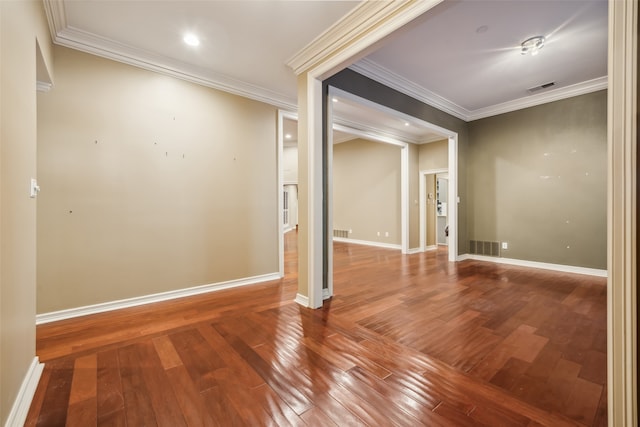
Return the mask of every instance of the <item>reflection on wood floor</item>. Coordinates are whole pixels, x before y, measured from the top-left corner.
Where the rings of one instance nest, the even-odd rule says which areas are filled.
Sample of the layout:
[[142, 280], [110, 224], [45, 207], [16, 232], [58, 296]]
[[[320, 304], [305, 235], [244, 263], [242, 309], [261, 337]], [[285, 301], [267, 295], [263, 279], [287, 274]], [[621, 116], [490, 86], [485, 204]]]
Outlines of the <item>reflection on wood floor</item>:
[[332, 425], [525, 426], [606, 425], [606, 283], [604, 279], [468, 261], [449, 264], [443, 251], [403, 256], [398, 251], [339, 243], [335, 243], [335, 296], [319, 310], [305, 309], [293, 302], [297, 290], [296, 233], [286, 235], [286, 279], [38, 326], [37, 353], [46, 365], [27, 419], [27, 426], [139, 426]]

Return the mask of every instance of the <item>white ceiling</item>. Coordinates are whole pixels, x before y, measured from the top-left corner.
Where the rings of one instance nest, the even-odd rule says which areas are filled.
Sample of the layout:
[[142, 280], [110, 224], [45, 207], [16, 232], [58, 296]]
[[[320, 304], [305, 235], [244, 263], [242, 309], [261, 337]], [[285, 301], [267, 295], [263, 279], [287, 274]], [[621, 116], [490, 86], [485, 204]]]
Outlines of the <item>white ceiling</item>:
[[[351, 68], [414, 96], [466, 120], [497, 114], [556, 99], [605, 88], [607, 72], [607, 19], [608, 4], [606, 0], [475, 0], [443, 2], [421, 17], [411, 26], [393, 34], [383, 46]], [[539, 35], [546, 37], [545, 45], [536, 57], [520, 54], [520, 44], [527, 39]], [[554, 87], [530, 95], [527, 89], [555, 81]]]
[[[390, 36], [377, 51], [352, 66], [354, 70], [466, 120], [487, 116], [606, 87], [607, 0], [466, 0], [444, 2], [404, 29]], [[357, 5], [355, 1], [314, 1], [232, 0], [228, 1], [144, 0], [113, 1], [109, 0], [45, 0], [45, 7], [54, 39], [56, 43], [269, 103], [283, 108], [296, 109], [296, 79], [292, 70], [285, 65], [290, 58]], [[368, 110], [346, 101], [334, 112], [345, 122], [366, 129], [378, 128], [407, 141], [424, 141], [434, 136], [403, 125], [398, 118]], [[533, 35], [545, 35], [548, 42], [537, 57], [521, 56], [517, 48], [522, 41]], [[196, 48], [186, 46], [181, 39], [186, 32], [195, 32], [202, 43]], [[555, 87], [534, 95], [527, 95], [526, 88], [554, 81]]]

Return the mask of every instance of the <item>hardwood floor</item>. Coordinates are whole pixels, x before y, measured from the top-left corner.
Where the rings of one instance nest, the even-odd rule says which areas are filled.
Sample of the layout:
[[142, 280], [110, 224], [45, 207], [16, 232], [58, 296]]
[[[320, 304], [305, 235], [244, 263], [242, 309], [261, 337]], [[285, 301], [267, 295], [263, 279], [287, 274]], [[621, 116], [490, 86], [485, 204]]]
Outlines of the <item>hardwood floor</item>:
[[318, 310], [305, 309], [293, 302], [297, 290], [296, 233], [287, 233], [285, 267], [288, 275], [282, 280], [38, 326], [37, 331], [37, 354], [46, 365], [26, 422], [26, 426], [162, 426], [309, 425], [546, 426], [606, 426], [606, 283], [604, 279], [468, 261], [448, 264], [445, 251], [403, 256], [397, 251], [335, 243], [334, 297]]

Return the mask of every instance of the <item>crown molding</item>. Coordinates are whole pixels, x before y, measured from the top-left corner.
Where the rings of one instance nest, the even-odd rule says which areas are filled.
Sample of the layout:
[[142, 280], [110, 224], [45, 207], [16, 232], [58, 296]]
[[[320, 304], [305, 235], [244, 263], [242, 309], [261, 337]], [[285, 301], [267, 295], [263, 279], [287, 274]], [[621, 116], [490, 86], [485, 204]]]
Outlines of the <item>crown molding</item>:
[[[292, 56], [286, 63], [298, 75], [323, 65], [323, 68], [332, 67], [343, 61], [352, 61], [355, 53], [362, 58], [367, 52], [367, 48], [384, 36], [388, 35], [441, 2], [443, 0], [429, 0], [417, 1], [403, 0], [401, 1], [362, 1], [346, 15], [313, 40], [301, 50]], [[390, 15], [395, 18], [389, 20]]]
[[608, 88], [608, 77], [604, 76], [598, 78], [567, 86], [537, 94], [524, 97], [510, 101], [479, 109], [472, 111], [467, 121], [471, 121], [506, 113], [530, 107], [552, 102], [577, 96]]
[[296, 100], [259, 86], [240, 81], [224, 75], [177, 61], [103, 37], [72, 27], [67, 24], [63, 1], [49, 0], [44, 0], [45, 9], [53, 40], [56, 44], [105, 58], [201, 85], [265, 103], [284, 109], [297, 110]]
[[358, 73], [429, 105], [463, 120], [468, 121], [468, 117], [472, 112], [423, 87], [393, 72], [371, 60], [365, 58], [348, 67]]
[[347, 128], [346, 131], [349, 129], [360, 131], [364, 135], [378, 138], [382, 137], [388, 139], [404, 142], [406, 143], [419, 144], [423, 142], [423, 140], [409, 136], [405, 134], [393, 132], [388, 129], [382, 129], [374, 126], [362, 124], [362, 123], [341, 118], [337, 116], [334, 116], [334, 124], [338, 125], [338, 130], [346, 130], [340, 127], [341, 126]]
[[438, 109], [468, 122], [551, 102], [576, 96], [600, 90], [607, 88], [607, 76], [601, 77], [576, 84], [524, 97], [510, 101], [474, 110], [468, 110], [425, 88], [403, 77], [368, 59], [363, 59], [349, 67], [358, 73]]

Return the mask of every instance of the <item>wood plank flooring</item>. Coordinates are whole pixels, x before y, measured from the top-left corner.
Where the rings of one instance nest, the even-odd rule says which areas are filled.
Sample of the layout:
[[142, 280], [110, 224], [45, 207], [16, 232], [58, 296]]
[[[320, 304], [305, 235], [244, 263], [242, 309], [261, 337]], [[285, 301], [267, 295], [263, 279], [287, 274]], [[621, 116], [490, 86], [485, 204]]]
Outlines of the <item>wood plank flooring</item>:
[[305, 309], [293, 302], [297, 289], [296, 233], [286, 234], [286, 279], [38, 326], [37, 330], [37, 354], [46, 365], [27, 419], [26, 426], [278, 426], [385, 425], [410, 426], [606, 426], [606, 283], [604, 279], [468, 261], [449, 264], [443, 250], [406, 256], [395, 251], [341, 243], [334, 244], [334, 297], [318, 310]]

